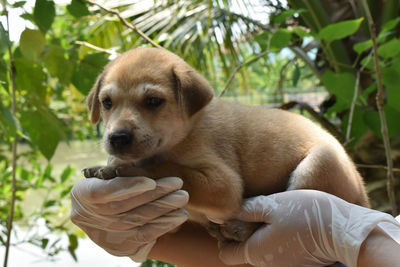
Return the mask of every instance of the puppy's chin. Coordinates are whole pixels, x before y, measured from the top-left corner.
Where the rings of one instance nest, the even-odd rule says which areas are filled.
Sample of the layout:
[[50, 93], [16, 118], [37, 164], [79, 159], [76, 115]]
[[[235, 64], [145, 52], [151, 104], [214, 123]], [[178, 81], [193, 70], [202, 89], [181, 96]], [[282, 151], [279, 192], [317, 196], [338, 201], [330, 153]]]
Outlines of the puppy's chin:
[[148, 157], [147, 152], [146, 154], [140, 153], [135, 153], [116, 151], [108, 151], [107, 149], [108, 154], [109, 154], [121, 160], [126, 161], [138, 161]]
[[125, 148], [121, 149], [114, 149], [112, 146], [106, 145], [105, 148], [108, 154], [121, 160], [124, 161], [134, 162], [143, 160], [152, 157], [152, 156], [157, 153], [151, 149], [144, 149], [144, 151], [141, 151], [138, 149]]

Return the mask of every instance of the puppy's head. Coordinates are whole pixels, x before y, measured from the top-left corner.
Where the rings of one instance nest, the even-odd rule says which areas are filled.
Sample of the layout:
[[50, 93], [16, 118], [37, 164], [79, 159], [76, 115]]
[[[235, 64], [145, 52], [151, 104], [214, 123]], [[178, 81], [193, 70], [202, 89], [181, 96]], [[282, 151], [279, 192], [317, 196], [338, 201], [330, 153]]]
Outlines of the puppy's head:
[[179, 57], [163, 49], [149, 48], [141, 48], [128, 51], [107, 65], [103, 72], [98, 78], [88, 97], [87, 102], [91, 117], [91, 121], [95, 124], [102, 118], [105, 124], [104, 141], [105, 147], [108, 153], [122, 159], [129, 160], [138, 160], [147, 158], [167, 150], [181, 141], [189, 131], [193, 119], [211, 100], [213, 96], [213, 91], [207, 81]]

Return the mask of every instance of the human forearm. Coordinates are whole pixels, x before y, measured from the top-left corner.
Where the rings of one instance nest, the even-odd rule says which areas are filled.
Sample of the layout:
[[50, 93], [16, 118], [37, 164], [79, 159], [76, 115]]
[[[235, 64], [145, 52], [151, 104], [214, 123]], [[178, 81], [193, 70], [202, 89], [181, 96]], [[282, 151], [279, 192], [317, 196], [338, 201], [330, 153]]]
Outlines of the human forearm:
[[[217, 241], [208, 234], [201, 226], [188, 222], [183, 225], [177, 232], [169, 234], [159, 238], [157, 242], [149, 254], [149, 258], [156, 259], [183, 267], [201, 267], [205, 266], [222, 267], [227, 266], [219, 259]], [[238, 267], [251, 266], [249, 265], [234, 265]]]
[[371, 267], [394, 266], [400, 266], [400, 245], [391, 238], [383, 231], [377, 226], [369, 235], [362, 245], [360, 251], [358, 261], [358, 266], [363, 267]]

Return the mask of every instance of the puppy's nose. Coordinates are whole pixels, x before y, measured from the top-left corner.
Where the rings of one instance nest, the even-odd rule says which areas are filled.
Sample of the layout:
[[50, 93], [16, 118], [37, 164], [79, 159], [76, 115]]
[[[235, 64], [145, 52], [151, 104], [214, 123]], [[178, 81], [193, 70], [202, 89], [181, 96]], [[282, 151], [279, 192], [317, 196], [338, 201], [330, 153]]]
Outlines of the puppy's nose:
[[120, 149], [127, 145], [131, 144], [132, 140], [132, 136], [131, 133], [125, 130], [119, 130], [121, 131], [116, 131], [110, 134], [109, 139], [110, 144], [111, 144], [114, 149]]

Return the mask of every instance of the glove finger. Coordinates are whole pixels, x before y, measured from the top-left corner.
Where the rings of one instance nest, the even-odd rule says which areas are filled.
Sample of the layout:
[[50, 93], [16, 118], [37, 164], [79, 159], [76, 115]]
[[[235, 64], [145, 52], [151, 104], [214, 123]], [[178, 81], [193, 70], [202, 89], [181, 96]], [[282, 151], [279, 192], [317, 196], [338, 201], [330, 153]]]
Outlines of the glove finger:
[[154, 240], [163, 235], [174, 230], [188, 219], [188, 214], [184, 209], [180, 209], [171, 212], [160, 217], [155, 219], [152, 221], [142, 226], [135, 228], [135, 240], [138, 242], [148, 243], [150, 240]]
[[135, 209], [128, 211], [128, 212], [115, 215], [105, 216], [98, 215], [91, 213], [89, 214], [82, 210], [80, 214], [71, 214], [71, 220], [76, 224], [80, 226], [84, 225], [87, 227], [95, 228], [101, 230], [110, 231], [114, 231], [116, 230], [121, 231], [125, 230], [130, 231], [134, 228], [145, 224], [172, 211], [183, 207], [187, 204], [189, 197], [187, 191], [179, 190], [157, 200], [148, 203]]
[[123, 224], [120, 225], [121, 229], [135, 227], [143, 225], [156, 219], [175, 210], [182, 208], [188, 203], [189, 197], [188, 192], [181, 190], [179, 190], [166, 196], [141, 206], [135, 209], [125, 213], [116, 216], [121, 218]]
[[187, 220], [188, 216], [187, 212], [182, 209], [179, 209], [164, 215], [151, 222], [140, 227], [134, 228], [128, 231], [124, 230], [114, 230], [106, 229], [108, 230], [96, 229], [89, 225], [80, 225], [81, 228], [90, 238], [94, 242], [105, 249], [111, 249], [115, 252], [111, 254], [121, 256], [133, 255], [138, 247], [154, 241], [159, 237], [175, 229]]
[[169, 194], [180, 189], [182, 187], [183, 183], [181, 179], [174, 177], [170, 177], [166, 178], [163, 178], [156, 180], [156, 189], [147, 191], [139, 195], [135, 194], [133, 196], [123, 200], [124, 201], [113, 201], [106, 203], [99, 203], [90, 205], [86, 205], [88, 209], [95, 213], [102, 215], [114, 215], [127, 212]]
[[246, 264], [247, 263], [246, 256], [246, 247], [245, 243], [229, 242], [231, 243], [220, 243], [219, 246], [220, 248], [219, 257], [225, 264], [230, 265]]
[[95, 179], [83, 179], [77, 182], [71, 191], [71, 195], [83, 202], [92, 204], [101, 203], [107, 203], [113, 201], [119, 201], [142, 194], [142, 193], [156, 188], [156, 182], [152, 179], [144, 177], [118, 177], [109, 180]]
[[269, 223], [269, 220], [275, 210], [277, 210], [279, 205], [274, 195], [270, 195], [268, 196], [259, 196], [247, 199], [244, 202], [241, 210], [236, 217], [237, 219], [248, 222], [262, 222]]

